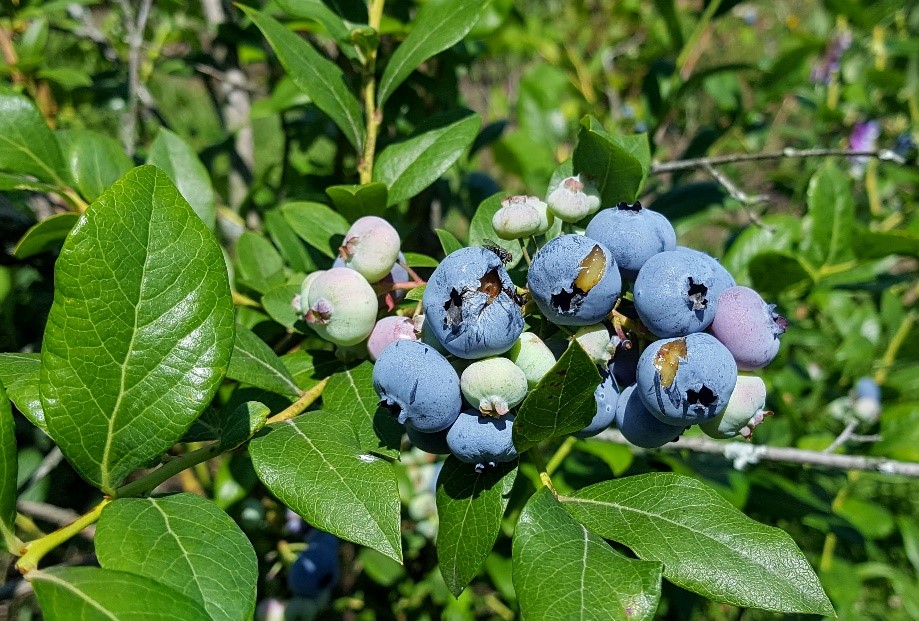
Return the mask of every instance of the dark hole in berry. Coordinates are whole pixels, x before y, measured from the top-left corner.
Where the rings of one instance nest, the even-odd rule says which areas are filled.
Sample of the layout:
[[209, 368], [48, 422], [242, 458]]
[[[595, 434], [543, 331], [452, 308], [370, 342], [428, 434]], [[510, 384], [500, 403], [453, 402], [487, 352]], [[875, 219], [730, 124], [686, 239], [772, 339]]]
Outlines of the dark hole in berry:
[[788, 320], [784, 317], [780, 315], [773, 313], [772, 318], [776, 326], [776, 330], [777, 336], [783, 334], [787, 330], [788, 326]]
[[630, 204], [624, 201], [622, 201], [617, 204], [617, 209], [637, 212], [641, 210], [643, 205], [638, 201], [633, 202], [635, 203]]
[[317, 581], [317, 585], [320, 590], [324, 590], [329, 587], [330, 587], [334, 580], [334, 576], [332, 572], [325, 572], [319, 577]]
[[689, 279], [688, 296], [692, 304], [692, 310], [696, 311], [703, 310], [707, 307], [707, 301], [706, 296], [708, 289], [704, 284], [696, 283], [691, 276]]
[[699, 391], [687, 390], [687, 402], [689, 406], [699, 404], [705, 407], [709, 407], [717, 401], [717, 395], [709, 388], [707, 386], [703, 385]]
[[488, 303], [493, 302], [496, 297], [502, 292], [503, 286], [499, 275], [497, 269], [492, 269], [487, 272], [481, 277], [480, 282], [479, 290], [489, 296]]
[[401, 413], [402, 409], [398, 404], [394, 402], [390, 402], [386, 399], [381, 399], [378, 406], [385, 409], [393, 416], [397, 416]]
[[459, 325], [462, 321], [462, 295], [454, 288], [452, 288], [447, 301], [444, 305], [444, 308], [446, 312], [445, 319], [445, 324], [448, 326], [454, 326]]
[[550, 300], [552, 306], [562, 313], [574, 312], [580, 305], [586, 293], [577, 286], [572, 286], [572, 290], [562, 289], [559, 293], [551, 295]]

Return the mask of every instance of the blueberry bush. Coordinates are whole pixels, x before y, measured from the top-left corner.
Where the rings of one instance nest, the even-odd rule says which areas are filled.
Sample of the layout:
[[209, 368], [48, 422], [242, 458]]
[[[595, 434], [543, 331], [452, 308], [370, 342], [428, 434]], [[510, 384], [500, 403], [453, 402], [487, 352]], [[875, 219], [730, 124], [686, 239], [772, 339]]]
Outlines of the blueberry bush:
[[5, 568], [0, 611], [15, 620], [624, 619], [919, 618], [917, 496], [919, 469], [919, 220], [916, 215], [919, 106], [919, 9], [891, 0], [838, 2], [439, 0], [106, 1], [13, 0], [0, 13], [0, 527]]

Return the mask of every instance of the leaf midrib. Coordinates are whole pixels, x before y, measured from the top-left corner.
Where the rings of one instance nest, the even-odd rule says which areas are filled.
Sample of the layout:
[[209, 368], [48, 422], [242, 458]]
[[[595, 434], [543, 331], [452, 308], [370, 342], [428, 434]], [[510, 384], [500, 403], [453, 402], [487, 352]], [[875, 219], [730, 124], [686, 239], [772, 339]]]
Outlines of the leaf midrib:
[[119, 621], [117, 617], [101, 604], [86, 593], [78, 588], [73, 584], [59, 578], [48, 573], [39, 571], [33, 574], [33, 579], [44, 580], [70, 591], [85, 601], [113, 621]]

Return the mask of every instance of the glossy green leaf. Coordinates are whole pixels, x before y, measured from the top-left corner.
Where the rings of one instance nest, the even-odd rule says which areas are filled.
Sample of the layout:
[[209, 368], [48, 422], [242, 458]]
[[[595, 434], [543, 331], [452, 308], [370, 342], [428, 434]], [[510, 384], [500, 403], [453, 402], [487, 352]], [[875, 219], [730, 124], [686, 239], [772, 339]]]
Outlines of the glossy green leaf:
[[55, 295], [43, 341], [40, 393], [49, 433], [82, 477], [109, 493], [133, 470], [165, 452], [180, 438], [212, 398], [226, 373], [234, 338], [233, 310], [224, 259], [217, 242], [165, 174], [150, 165], [131, 170], [90, 207], [67, 239], [55, 266]]
[[514, 443], [520, 453], [547, 439], [579, 431], [589, 424], [596, 413], [595, 390], [602, 380], [596, 366], [577, 341], [573, 341], [552, 368], [529, 394], [521, 405], [513, 426]]
[[72, 212], [66, 212], [51, 216], [31, 227], [18, 242], [13, 252], [18, 259], [25, 259], [40, 253], [58, 249], [62, 244], [67, 235], [79, 219], [80, 215]]
[[348, 221], [353, 222], [361, 217], [370, 215], [382, 216], [388, 206], [388, 189], [386, 184], [376, 182], [363, 185], [337, 185], [326, 188], [326, 192], [332, 201], [337, 211], [343, 215]]
[[792, 539], [782, 530], [761, 524], [747, 517], [712, 489], [695, 479], [670, 473], [650, 473], [596, 484], [585, 488], [562, 500], [568, 510], [589, 528], [600, 535], [628, 546], [641, 558], [664, 563], [664, 575], [673, 583], [714, 600], [739, 606], [793, 613], [833, 615], [833, 609], [809, 563]]
[[423, 7], [413, 21], [411, 33], [396, 49], [389, 60], [379, 84], [377, 101], [380, 108], [401, 83], [419, 66], [428, 59], [457, 43], [472, 29], [490, 0], [446, 0], [441, 2], [430, 2]]
[[787, 289], [812, 282], [813, 276], [797, 256], [787, 252], [774, 252], [769, 251], [759, 253], [750, 260], [748, 267], [752, 287], [765, 296], [774, 296]]
[[315, 105], [332, 119], [359, 154], [363, 149], [365, 133], [360, 104], [347, 83], [343, 71], [333, 62], [323, 57], [306, 40], [289, 30], [273, 18], [249, 7], [240, 7], [262, 32], [277, 55], [281, 63], [296, 85], [307, 94]]
[[135, 165], [116, 140], [104, 134], [88, 130], [68, 130], [64, 155], [71, 181], [87, 201], [94, 201], [116, 181]]
[[331, 411], [308, 412], [294, 419], [266, 427], [248, 444], [254, 467], [261, 482], [285, 504], [314, 526], [342, 538], [374, 549], [402, 563], [400, 524], [400, 500], [394, 471], [386, 461], [366, 452], [360, 445], [346, 415]]
[[41, 365], [41, 354], [9, 353], [0, 353], [0, 382], [5, 386], [8, 397], [20, 412], [24, 415], [35, 425], [43, 430], [47, 429], [43, 410], [39, 394], [39, 385]]
[[181, 442], [199, 442], [220, 440], [223, 432], [224, 419], [219, 412], [209, 405], [196, 420], [183, 436]]
[[[306, 331], [306, 324], [302, 322], [302, 316], [292, 304], [294, 297], [300, 294], [301, 287], [297, 285], [280, 285], [269, 290], [262, 297], [261, 302], [264, 309], [273, 320], [291, 330], [303, 328], [299, 331]], [[303, 324], [298, 327], [297, 322]]]
[[600, 193], [603, 205], [614, 205], [620, 201], [632, 202], [639, 197], [650, 170], [650, 149], [647, 134], [625, 135], [608, 133], [596, 118], [588, 116], [582, 119], [577, 143], [573, 155], [573, 170], [594, 180]]
[[864, 259], [875, 259], [895, 255], [903, 255], [915, 257], [919, 257], [919, 231], [904, 229], [898, 229], [886, 231], [874, 231], [863, 229], [857, 229], [852, 239], [853, 249], [857, 257]]
[[300, 395], [300, 391], [294, 380], [275, 352], [260, 338], [246, 327], [236, 324], [236, 338], [226, 377], [276, 393], [295, 398]]
[[329, 378], [329, 382], [323, 392], [324, 408], [346, 416], [357, 435], [362, 450], [392, 457], [398, 457], [403, 429], [388, 410], [379, 407], [380, 398], [373, 387], [372, 380], [373, 363], [366, 361], [354, 366], [343, 366]]
[[161, 127], [150, 149], [147, 162], [156, 166], [165, 172], [174, 183], [182, 195], [210, 230], [214, 229], [216, 218], [215, 195], [209, 173], [193, 148], [176, 134]]
[[441, 246], [444, 252], [445, 256], [460, 249], [464, 246], [453, 234], [446, 230], [442, 229], [436, 229], [435, 231], [441, 244]]
[[350, 225], [346, 219], [325, 205], [313, 202], [293, 202], [281, 206], [283, 215], [294, 232], [309, 245], [328, 257], [334, 259], [338, 254], [338, 249]]
[[523, 620], [563, 619], [635, 621], [652, 619], [660, 597], [661, 563], [629, 559], [614, 551], [610, 545], [573, 519], [547, 488], [542, 487], [532, 496], [521, 513], [513, 539], [512, 560], [513, 581]]
[[419, 253], [411, 252], [405, 252], [404, 255], [406, 264], [411, 267], [437, 267], [440, 262], [432, 257]]
[[265, 228], [272, 241], [289, 267], [295, 272], [308, 273], [316, 270], [317, 266], [305, 245], [291, 228], [284, 217], [280, 209], [274, 208], [265, 212], [264, 217]]
[[406, 294], [405, 299], [408, 300], [419, 301], [423, 300], [424, 293], [426, 289], [426, 285], [420, 285], [409, 290]]
[[747, 285], [751, 284], [749, 269], [750, 262], [759, 253], [765, 251], [789, 251], [796, 242], [800, 234], [800, 220], [792, 216], [778, 214], [765, 216], [762, 220], [763, 226], [749, 226], [742, 231], [728, 248], [722, 262], [739, 284]]
[[484, 200], [478, 207], [470, 223], [469, 234], [469, 246], [497, 245], [511, 254], [511, 260], [506, 267], [511, 268], [516, 266], [522, 258], [521, 242], [517, 240], [504, 240], [499, 238], [492, 225], [493, 216], [501, 207], [501, 203], [505, 198], [505, 193], [498, 193]]
[[254, 614], [258, 566], [255, 551], [246, 536], [229, 516], [210, 501], [192, 494], [183, 493], [155, 498], [118, 498], [103, 510], [97, 526], [95, 546], [100, 565], [107, 570], [123, 571], [152, 579], [201, 604], [214, 621], [249, 621]]
[[373, 169], [373, 179], [388, 186], [388, 204], [393, 205], [416, 195], [442, 176], [473, 142], [481, 124], [481, 118], [478, 114], [462, 111], [458, 113], [449, 113], [419, 129], [418, 134], [404, 141], [389, 145], [378, 156]]
[[852, 185], [847, 176], [829, 160], [811, 178], [807, 191], [808, 211], [802, 222], [803, 232], [801, 249], [805, 256], [817, 265], [831, 265], [852, 258], [852, 237], [854, 218], [854, 202]]
[[58, 189], [54, 185], [34, 180], [32, 178], [0, 172], [0, 191], [20, 190], [24, 190], [42, 192], [54, 192]]
[[241, 445], [252, 437], [264, 427], [271, 412], [270, 408], [264, 404], [256, 401], [250, 401], [237, 406], [233, 411], [228, 413], [223, 421], [220, 436], [220, 446], [222, 451], [229, 451]]
[[16, 544], [15, 531], [18, 465], [17, 454], [17, 447], [12, 408], [2, 383], [0, 383], [0, 538], [8, 550]]
[[342, 362], [330, 351], [306, 351], [302, 350], [285, 355], [281, 360], [291, 373], [302, 390], [306, 391], [315, 386], [323, 379], [329, 377], [341, 370]]
[[237, 241], [236, 252], [236, 272], [237, 280], [242, 284], [260, 293], [265, 292], [284, 283], [284, 261], [271, 242], [259, 234], [251, 231], [245, 231]]
[[42, 181], [61, 186], [65, 186], [66, 169], [59, 145], [54, 135], [31, 100], [4, 88], [0, 90], [0, 167], [4, 172], [32, 175]]
[[276, 4], [289, 15], [293, 17], [308, 19], [315, 21], [323, 25], [331, 36], [340, 42], [349, 41], [349, 29], [343, 20], [320, 0], [276, 0]]
[[444, 463], [437, 480], [436, 497], [439, 525], [436, 543], [438, 560], [441, 573], [448, 587], [457, 597], [481, 570], [499, 535], [502, 519], [517, 472], [517, 463], [502, 463], [479, 474], [471, 465], [450, 456]]
[[30, 573], [30, 580], [46, 621], [164, 621], [211, 621], [211, 617], [198, 602], [167, 586], [148, 577], [126, 572], [92, 567], [71, 567], [60, 566]]

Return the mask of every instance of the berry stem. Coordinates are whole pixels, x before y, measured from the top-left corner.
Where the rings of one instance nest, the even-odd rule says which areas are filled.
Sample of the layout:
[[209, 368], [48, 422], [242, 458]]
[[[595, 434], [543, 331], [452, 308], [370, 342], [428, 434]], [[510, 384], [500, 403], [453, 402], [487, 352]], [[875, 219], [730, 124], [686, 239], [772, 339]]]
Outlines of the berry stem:
[[548, 488], [558, 498], [558, 494], [552, 482], [544, 461], [538, 447], [535, 447], [527, 452], [528, 453], [532, 462], [537, 469], [539, 473], [540, 480], [544, 486]]
[[[363, 97], [366, 127], [366, 135], [363, 152], [358, 167], [360, 182], [363, 186], [372, 182], [372, 178], [377, 138], [382, 119], [382, 110], [376, 106], [376, 70], [377, 48], [368, 51], [362, 71], [362, 93]], [[368, 26], [379, 33], [381, 24], [385, 0], [371, 0], [368, 8]]]
[[547, 476], [551, 476], [557, 469], [563, 461], [570, 453], [577, 441], [577, 439], [573, 436], [568, 436], [553, 454], [546, 466], [546, 472]]
[[24, 574], [36, 570], [41, 559], [48, 553], [97, 521], [103, 509], [112, 499], [106, 498], [87, 513], [81, 516], [71, 523], [45, 536], [25, 544], [21, 550], [22, 556], [16, 564], [17, 570]]

